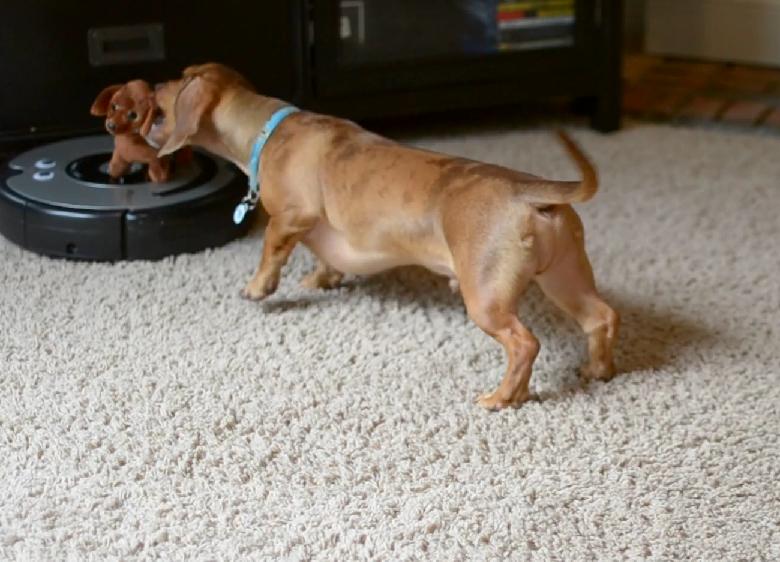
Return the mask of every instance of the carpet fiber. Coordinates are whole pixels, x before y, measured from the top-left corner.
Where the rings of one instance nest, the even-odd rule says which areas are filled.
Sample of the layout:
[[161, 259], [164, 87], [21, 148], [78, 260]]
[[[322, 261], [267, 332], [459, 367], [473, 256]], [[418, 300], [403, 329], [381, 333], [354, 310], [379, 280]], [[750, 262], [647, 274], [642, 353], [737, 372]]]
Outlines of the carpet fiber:
[[[472, 404], [474, 397], [497, 386], [506, 360], [500, 347], [467, 320], [460, 297], [451, 294], [446, 281], [420, 269], [405, 269], [369, 278], [352, 278], [334, 292], [306, 291], [296, 282], [314, 263], [303, 247], [295, 251], [277, 294], [263, 304], [246, 302], [237, 296], [260, 257], [262, 228], [223, 248], [156, 262], [94, 264], [49, 260], [0, 241], [0, 558], [22, 560], [106, 558], [324, 560], [625, 559], [780, 559], [780, 379], [779, 342], [780, 138], [658, 126], [632, 126], [611, 137], [577, 129], [573, 132], [600, 167], [602, 187], [595, 199], [579, 207], [600, 289], [624, 317], [616, 357], [621, 375], [609, 383], [581, 384], [575, 374], [586, 345], [575, 325], [530, 289], [520, 315], [543, 343], [532, 381], [533, 400], [519, 409], [489, 413]], [[577, 174], [549, 131], [492, 129], [413, 138], [415, 144], [566, 179]]]

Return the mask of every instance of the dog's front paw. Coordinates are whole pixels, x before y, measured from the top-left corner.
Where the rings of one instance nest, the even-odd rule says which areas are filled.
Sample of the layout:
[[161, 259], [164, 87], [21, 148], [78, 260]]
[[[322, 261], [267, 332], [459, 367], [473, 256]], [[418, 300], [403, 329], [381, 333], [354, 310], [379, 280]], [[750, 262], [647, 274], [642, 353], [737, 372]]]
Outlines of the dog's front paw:
[[240, 292], [241, 297], [250, 300], [257, 301], [262, 300], [274, 293], [278, 286], [279, 280], [278, 276], [265, 279], [261, 278], [254, 278]]

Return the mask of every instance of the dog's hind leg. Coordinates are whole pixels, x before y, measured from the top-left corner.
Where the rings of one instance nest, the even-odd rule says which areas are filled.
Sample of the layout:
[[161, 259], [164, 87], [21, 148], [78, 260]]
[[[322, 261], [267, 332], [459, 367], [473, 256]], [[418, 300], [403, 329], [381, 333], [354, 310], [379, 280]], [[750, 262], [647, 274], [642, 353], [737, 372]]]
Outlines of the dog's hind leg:
[[[540, 347], [538, 340], [520, 321], [517, 315], [519, 300], [534, 274], [534, 261], [524, 252], [514, 250], [512, 256], [500, 262], [494, 262], [494, 267], [482, 267], [461, 271], [458, 277], [469, 317], [485, 332], [504, 346], [508, 362], [504, 377], [496, 390], [477, 399], [478, 404], [492, 411], [511, 406], [519, 406], [529, 398], [529, 384], [533, 364]], [[478, 260], [484, 266], [484, 260]]]
[[581, 225], [578, 221], [570, 231], [574, 239], [567, 244], [563, 253], [555, 259], [552, 265], [535, 278], [541, 289], [555, 304], [574, 318], [588, 337], [588, 345], [589, 359], [580, 371], [585, 378], [606, 380], [614, 376], [613, 348], [617, 335], [619, 324], [619, 315], [601, 298], [596, 289], [592, 269], [585, 250]]

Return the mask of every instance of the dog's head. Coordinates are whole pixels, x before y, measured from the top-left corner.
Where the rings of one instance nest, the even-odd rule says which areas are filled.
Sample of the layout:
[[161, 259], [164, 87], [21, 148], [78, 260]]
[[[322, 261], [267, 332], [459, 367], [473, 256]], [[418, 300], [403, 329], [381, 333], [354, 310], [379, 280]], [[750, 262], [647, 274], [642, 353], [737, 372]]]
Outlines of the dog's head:
[[142, 80], [136, 80], [123, 84], [113, 85], [105, 88], [97, 97], [91, 106], [91, 114], [97, 116], [106, 116], [105, 125], [107, 131], [112, 135], [140, 134], [144, 136], [148, 134], [154, 120], [156, 111], [156, 105], [153, 92], [149, 84]]
[[223, 65], [215, 63], [209, 63], [187, 67], [184, 71], [181, 78], [160, 84], [155, 87], [155, 100], [159, 110], [159, 117], [154, 121], [147, 139], [161, 148], [158, 156], [163, 156], [194, 142], [203, 134], [204, 125], [210, 113], [228, 89], [235, 88], [254, 90], [247, 80], [237, 72]]

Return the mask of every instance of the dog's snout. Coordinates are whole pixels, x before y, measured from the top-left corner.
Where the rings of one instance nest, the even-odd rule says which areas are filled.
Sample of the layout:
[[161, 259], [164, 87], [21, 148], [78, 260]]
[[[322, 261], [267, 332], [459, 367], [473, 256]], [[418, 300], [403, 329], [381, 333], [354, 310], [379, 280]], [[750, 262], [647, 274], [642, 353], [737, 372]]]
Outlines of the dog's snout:
[[111, 120], [107, 120], [106, 122], [106, 126], [107, 130], [111, 132], [115, 131], [116, 127], [116, 124], [112, 121]]

